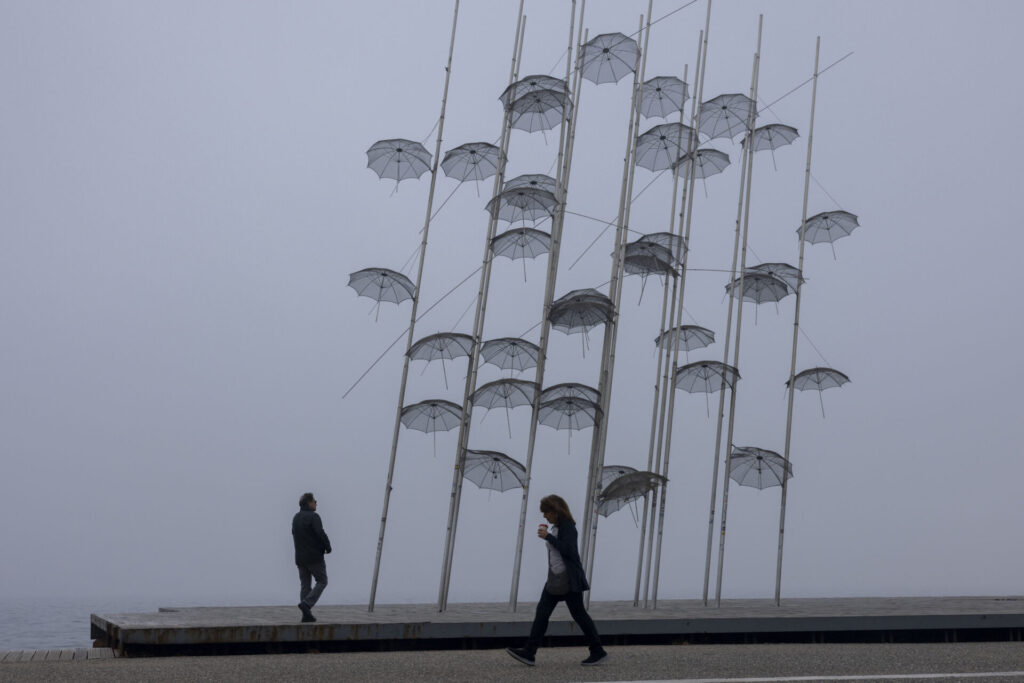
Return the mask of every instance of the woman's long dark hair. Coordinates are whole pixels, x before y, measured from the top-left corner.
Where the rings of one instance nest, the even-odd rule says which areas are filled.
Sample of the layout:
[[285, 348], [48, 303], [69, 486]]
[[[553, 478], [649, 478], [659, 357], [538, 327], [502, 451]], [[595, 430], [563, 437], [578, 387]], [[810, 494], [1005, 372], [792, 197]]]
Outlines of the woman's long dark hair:
[[540, 502], [540, 511], [543, 513], [553, 513], [557, 519], [556, 524], [566, 520], [575, 525], [575, 521], [572, 516], [568, 505], [564, 499], [557, 495], [552, 494], [542, 498]]

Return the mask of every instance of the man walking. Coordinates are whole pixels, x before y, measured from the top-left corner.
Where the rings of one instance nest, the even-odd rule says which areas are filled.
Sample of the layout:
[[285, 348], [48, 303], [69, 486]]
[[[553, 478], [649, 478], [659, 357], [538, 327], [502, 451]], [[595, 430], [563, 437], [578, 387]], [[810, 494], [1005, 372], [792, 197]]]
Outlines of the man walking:
[[[299, 499], [300, 511], [293, 516], [292, 529], [295, 551], [295, 562], [298, 568], [300, 580], [300, 602], [298, 606], [302, 613], [302, 622], [316, 622], [311, 610], [316, 603], [328, 582], [324, 554], [332, 552], [330, 541], [323, 528], [321, 519], [316, 512], [317, 502], [312, 493], [306, 492]], [[311, 587], [312, 579], [316, 581], [316, 585]]]

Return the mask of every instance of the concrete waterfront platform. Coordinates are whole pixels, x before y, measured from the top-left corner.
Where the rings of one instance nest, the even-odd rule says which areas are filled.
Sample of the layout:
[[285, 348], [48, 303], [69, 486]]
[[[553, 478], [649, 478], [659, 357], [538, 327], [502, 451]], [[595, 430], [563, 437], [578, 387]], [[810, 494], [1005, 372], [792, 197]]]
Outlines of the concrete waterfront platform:
[[[120, 655], [216, 654], [270, 652], [485, 648], [521, 644], [528, 632], [536, 603], [520, 603], [518, 611], [512, 613], [506, 603], [460, 603], [440, 613], [433, 604], [378, 605], [372, 614], [364, 605], [317, 605], [317, 623], [300, 623], [300, 612], [295, 606], [162, 608], [156, 613], [91, 615], [91, 629], [98, 646], [110, 647]], [[930, 597], [784, 599], [779, 607], [770, 600], [724, 600], [719, 608], [696, 600], [660, 600], [656, 609], [644, 609], [626, 601], [592, 602], [590, 611], [605, 642], [614, 644], [645, 643], [868, 642], [942, 642], [998, 640], [1020, 641], [1024, 635], [1024, 596]], [[582, 644], [582, 636], [562, 603], [551, 617], [547, 645]]]

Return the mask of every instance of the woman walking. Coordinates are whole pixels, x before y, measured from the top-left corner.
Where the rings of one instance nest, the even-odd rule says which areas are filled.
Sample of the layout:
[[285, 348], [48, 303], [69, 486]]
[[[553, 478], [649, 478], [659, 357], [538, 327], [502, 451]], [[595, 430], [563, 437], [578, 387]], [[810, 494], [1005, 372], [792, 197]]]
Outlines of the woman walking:
[[585, 666], [599, 664], [607, 658], [607, 652], [602, 648], [596, 628], [583, 603], [583, 594], [589, 587], [578, 551], [577, 544], [578, 535], [574, 520], [565, 500], [556, 495], [548, 495], [540, 500], [540, 510], [548, 523], [539, 525], [537, 536], [547, 542], [548, 558], [548, 577], [539, 601], [528, 641], [524, 648], [506, 648], [507, 653], [522, 663], [533, 666], [535, 662], [535, 654], [547, 629], [550, 615], [559, 601], [565, 601], [571, 615], [586, 637], [591, 655], [580, 663]]

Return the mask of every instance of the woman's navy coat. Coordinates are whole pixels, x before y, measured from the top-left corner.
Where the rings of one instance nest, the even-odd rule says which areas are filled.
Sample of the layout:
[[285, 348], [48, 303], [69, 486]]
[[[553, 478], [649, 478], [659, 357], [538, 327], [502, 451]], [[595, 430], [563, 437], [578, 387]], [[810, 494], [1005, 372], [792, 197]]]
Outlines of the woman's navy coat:
[[557, 537], [551, 534], [547, 535], [545, 540], [553, 545], [561, 555], [566, 566], [568, 575], [569, 590], [573, 592], [582, 592], [590, 589], [578, 550], [578, 534], [575, 524], [568, 520], [562, 520], [557, 525], [558, 533]]

